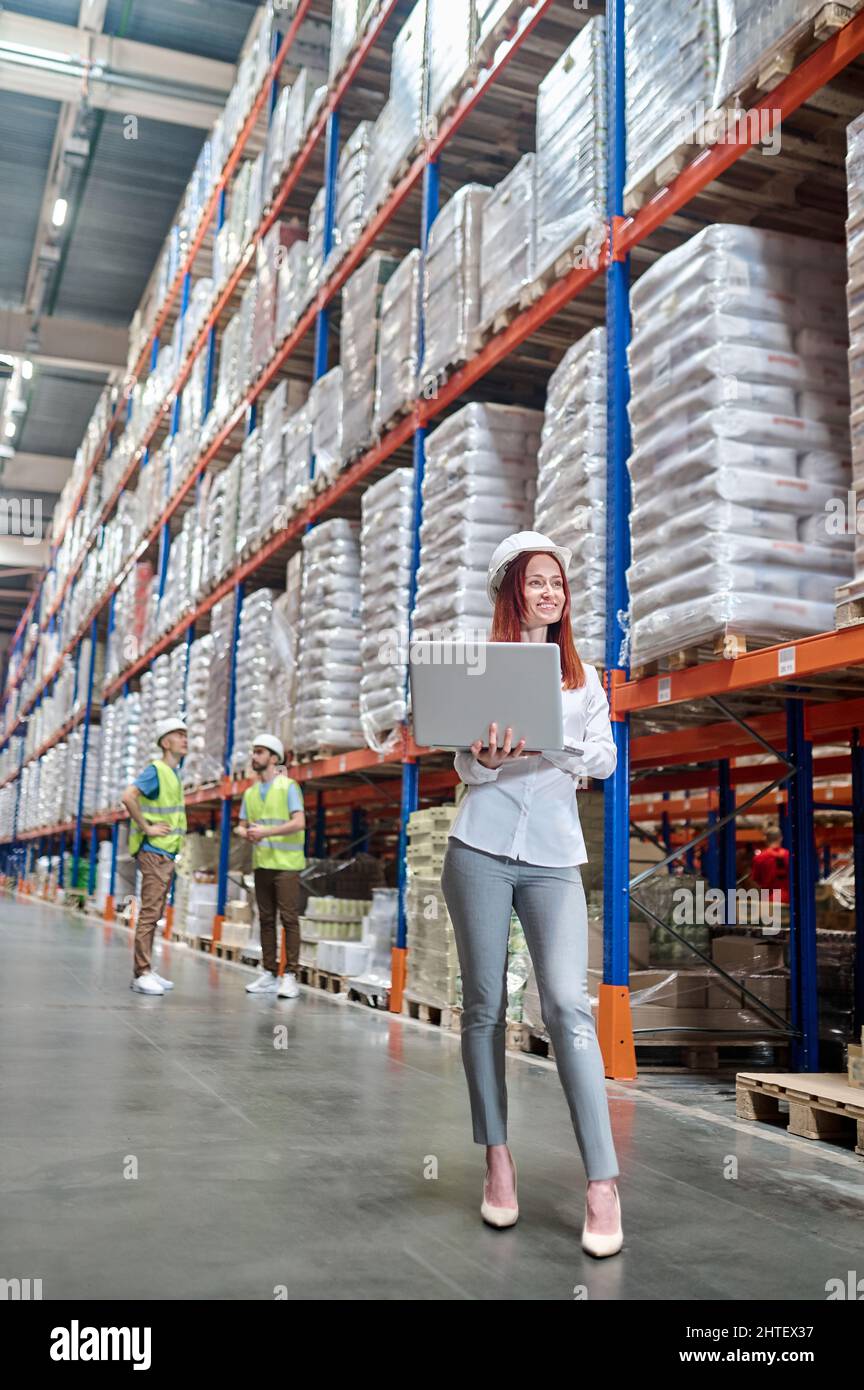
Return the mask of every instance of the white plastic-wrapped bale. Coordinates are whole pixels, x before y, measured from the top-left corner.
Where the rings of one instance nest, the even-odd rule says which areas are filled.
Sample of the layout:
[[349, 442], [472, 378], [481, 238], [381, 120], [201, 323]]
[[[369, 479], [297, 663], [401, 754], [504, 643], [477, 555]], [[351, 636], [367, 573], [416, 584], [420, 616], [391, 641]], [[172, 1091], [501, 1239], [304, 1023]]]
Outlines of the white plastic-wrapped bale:
[[428, 82], [426, 105], [428, 115], [435, 117], [445, 114], [472, 75], [471, 71], [477, 36], [477, 19], [476, 0], [428, 0], [427, 39]]
[[101, 712], [101, 740], [96, 799], [96, 810], [113, 809], [116, 799], [115, 787], [120, 754], [125, 736], [125, 722], [122, 696], [120, 698], [104, 705]]
[[155, 730], [156, 726], [154, 672], [151, 668], [142, 673], [139, 686], [140, 710], [138, 753], [141, 767], [153, 759], [155, 746]]
[[193, 641], [190, 647], [186, 697], [187, 722], [189, 731], [188, 750], [183, 769], [184, 782], [187, 787], [194, 788], [205, 784], [210, 760], [211, 732], [207, 723], [214, 640], [212, 634], [207, 634]]
[[[238, 342], [238, 377], [240, 393], [244, 392], [251, 384], [255, 375], [253, 343], [253, 335], [258, 293], [258, 281], [254, 277], [249, 283], [243, 293], [240, 312], [240, 326]], [[236, 397], [233, 404], [237, 404]]]
[[371, 141], [373, 126], [369, 120], [359, 123], [346, 142], [339, 160], [334, 238], [341, 254], [345, 254], [356, 242], [364, 226], [366, 210], [366, 192]]
[[606, 329], [597, 327], [570, 348], [549, 380], [541, 446], [539, 450], [534, 529], [571, 550], [572, 557], [568, 575], [571, 597], [571, 621], [574, 639], [581, 657], [592, 664], [605, 665], [606, 556]]
[[380, 751], [387, 744], [389, 734], [406, 719], [407, 650], [409, 626], [409, 591], [413, 550], [413, 469], [397, 469], [367, 489], [362, 497], [361, 556], [361, 614], [362, 618], [360, 704], [360, 721], [367, 744]]
[[309, 411], [312, 430], [312, 449], [314, 457], [315, 478], [330, 483], [341, 469], [343, 462], [342, 438], [343, 422], [343, 370], [341, 365], [337, 365], [312, 384], [309, 396]]
[[630, 458], [632, 562], [630, 573], [632, 660], [638, 664], [731, 635], [773, 642], [834, 627], [834, 587], [848, 579], [852, 568], [852, 536], [834, 534], [827, 506], [847, 489], [850, 475], [846, 345], [836, 332], [843, 319], [844, 254], [839, 246], [745, 227], [712, 225], [653, 265], [634, 287], [631, 362], [633, 451]]
[[221, 337], [216, 391], [214, 401], [214, 418], [221, 422], [227, 418], [238, 402], [241, 392], [240, 350], [242, 327], [242, 310], [232, 315]]
[[713, 103], [719, 108], [758, 85], [775, 71], [777, 80], [788, 75], [794, 65], [797, 45], [810, 31], [813, 20], [826, 8], [825, 0], [717, 0], [720, 44], [719, 68]]
[[258, 732], [271, 729], [274, 691], [279, 679], [273, 637], [273, 592], [265, 588], [247, 594], [241, 607], [236, 667], [236, 686], [232, 757], [232, 769], [239, 773], [248, 766], [254, 738]]
[[323, 66], [304, 66], [292, 85], [286, 117], [284, 144], [284, 166], [289, 166], [300, 149], [311, 125], [326, 96], [327, 74]]
[[326, 210], [326, 190], [322, 187], [316, 194], [311, 206], [308, 225], [306, 276], [306, 288], [310, 296], [316, 292], [324, 276], [325, 266], [325, 255], [324, 250]]
[[396, 37], [392, 49], [389, 97], [375, 123], [371, 137], [367, 184], [367, 218], [381, 205], [404, 162], [419, 148], [424, 132], [426, 92], [426, 0], [419, 0]]
[[375, 374], [383, 296], [386, 284], [398, 264], [396, 259], [373, 251], [345, 284], [342, 295], [342, 314], [340, 330], [340, 354], [342, 374], [342, 421], [341, 442], [342, 460], [346, 463], [366, 448], [372, 440], [375, 397]]
[[430, 635], [467, 634], [487, 636], [493, 612], [486, 593], [487, 567], [495, 547], [510, 533], [532, 529], [537, 463], [543, 417], [539, 411], [494, 404], [470, 403], [446, 420], [427, 437], [417, 594], [412, 617], [414, 631]]
[[[279, 269], [291, 246], [300, 239], [299, 227], [277, 222], [272, 226], [258, 245], [256, 274], [258, 287], [255, 305], [252, 340], [253, 373], [257, 376], [272, 357], [276, 345]], [[186, 404], [186, 394], [184, 390], [184, 413]], [[206, 354], [201, 354], [201, 358], [206, 362]]]
[[210, 660], [206, 726], [207, 743], [200, 767], [203, 783], [216, 783], [223, 775], [227, 730], [230, 660], [234, 637], [235, 595], [232, 593], [215, 603], [211, 615], [211, 633], [213, 644]]
[[308, 282], [309, 245], [306, 240], [298, 240], [291, 245], [281, 262], [278, 273], [275, 340], [278, 346], [295, 327], [311, 295]]
[[292, 517], [305, 503], [311, 494], [312, 428], [312, 405], [308, 402], [287, 419], [284, 432], [286, 517]]
[[331, 80], [340, 73], [356, 42], [358, 26], [363, 5], [363, 0], [333, 0], [331, 19], [331, 34], [329, 58], [329, 75]]
[[[849, 209], [847, 228], [848, 284], [847, 297], [850, 336], [849, 369], [851, 396], [852, 485], [856, 495], [856, 518], [859, 506], [864, 510], [864, 118], [859, 118], [848, 129], [847, 182]], [[858, 534], [856, 525], [855, 552], [855, 580], [864, 582], [864, 535]]]
[[304, 534], [300, 633], [294, 729], [294, 752], [303, 753], [325, 749], [346, 750], [360, 747], [364, 742], [359, 720], [360, 644], [362, 634], [359, 604], [360, 558], [358, 524], [338, 518], [321, 523]]
[[482, 225], [480, 279], [480, 321], [483, 326], [490, 324], [498, 313], [518, 303], [523, 290], [534, 281], [536, 273], [536, 156], [529, 152], [492, 191], [484, 207]]
[[237, 528], [235, 542], [235, 557], [238, 561], [256, 540], [260, 523], [260, 476], [261, 432], [257, 428], [245, 440], [241, 451], [238, 478], [238, 501]]
[[385, 286], [381, 304], [375, 394], [374, 431], [380, 435], [416, 398], [419, 367], [419, 336], [422, 253], [416, 248], [405, 257]]
[[579, 252], [583, 262], [593, 261], [605, 240], [606, 182], [605, 22], [600, 18], [592, 18], [539, 85], [537, 103], [536, 152], [536, 273], [541, 276], [566, 253]]
[[474, 332], [479, 325], [480, 305], [480, 266], [483, 210], [491, 190], [479, 184], [468, 184], [459, 189], [439, 213], [430, 230], [424, 268], [424, 318], [425, 338], [422, 370], [424, 379], [431, 381], [448, 368], [464, 361], [472, 354]]
[[693, 141], [699, 116], [712, 110], [718, 60], [717, 0], [667, 0], [663, 7], [646, 6], [638, 0], [628, 0], [625, 15], [626, 112], [628, 136], [625, 205], [644, 188], [653, 193], [654, 175], [668, 158]]

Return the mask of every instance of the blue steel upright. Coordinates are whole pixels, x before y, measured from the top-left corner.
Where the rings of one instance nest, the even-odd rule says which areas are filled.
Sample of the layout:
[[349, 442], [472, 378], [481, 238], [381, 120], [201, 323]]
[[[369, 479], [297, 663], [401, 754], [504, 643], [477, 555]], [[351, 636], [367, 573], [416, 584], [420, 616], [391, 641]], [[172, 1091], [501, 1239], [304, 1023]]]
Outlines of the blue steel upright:
[[90, 726], [92, 709], [94, 679], [97, 645], [97, 618], [91, 620], [90, 635], [91, 640], [89, 670], [87, 677], [87, 692], [82, 747], [81, 773], [74, 840], [72, 876], [72, 888], [77, 887], [80, 858], [84, 809], [85, 785], [88, 759]]
[[[229, 671], [228, 705], [225, 738], [224, 776], [230, 776], [232, 762], [236, 696], [237, 650], [239, 639], [240, 619], [245, 585], [241, 582], [234, 587], [235, 605]], [[232, 825], [232, 798], [226, 795], [221, 801], [220, 838], [217, 890], [217, 916], [224, 918], [226, 907]]]
[[864, 746], [861, 739], [861, 730], [855, 729], [851, 743], [852, 779], [853, 860], [855, 877], [855, 927], [856, 939], [854, 977], [854, 1032], [856, 1037], [860, 1037], [864, 1021]]
[[[329, 114], [326, 125], [325, 150], [325, 202], [323, 236], [323, 260], [324, 264], [332, 249], [336, 209], [340, 113], [338, 107]], [[316, 314], [315, 325], [313, 381], [317, 381], [328, 371], [329, 349], [329, 308], [325, 307]], [[312, 471], [314, 477], [315, 461], [313, 456]]]
[[[623, 216], [626, 167], [625, 42], [625, 0], [606, 0], [608, 121], [607, 161], [607, 208], [614, 252], [606, 275], [607, 313], [607, 466], [606, 661], [610, 696], [615, 680], [626, 679], [629, 672], [629, 649], [624, 646], [627, 635], [622, 619], [629, 607], [626, 573], [630, 562], [629, 520], [630, 486], [627, 464], [631, 448], [628, 408], [630, 393], [628, 354], [631, 332], [629, 294], [630, 258], [615, 259], [615, 220]], [[604, 786], [604, 984], [627, 986], [629, 975], [629, 718], [611, 721], [617, 753], [617, 767]]]
[[[736, 902], [735, 897], [729, 898], [728, 893], [736, 888], [737, 880], [736, 849], [736, 824], [733, 818], [720, 830], [716, 838], [718, 842], [718, 853], [719, 887], [724, 894], [727, 905], [725, 921], [734, 925], [737, 913], [729, 904]], [[718, 764], [718, 813], [721, 821], [735, 809], [735, 793], [731, 781], [729, 759], [719, 759]]]
[[[397, 854], [398, 878], [398, 910], [396, 948], [405, 948], [407, 943], [407, 851], [409, 818], [419, 806], [419, 763], [414, 759], [402, 763], [399, 834]], [[413, 625], [411, 617], [416, 599], [417, 576], [420, 560], [420, 531], [422, 520], [422, 494], [425, 466], [425, 427], [415, 429], [413, 440], [413, 478], [412, 555], [408, 598], [409, 634]], [[431, 227], [439, 210], [439, 164], [437, 160], [427, 162], [424, 168], [422, 198], [421, 252], [425, 257]], [[425, 341], [421, 268], [419, 293], [418, 332], [418, 360], [422, 363]]]
[[789, 950], [791, 1026], [802, 1034], [792, 1041], [792, 1070], [815, 1072], [819, 1071], [819, 1027], [817, 981], [815, 894], [816, 875], [816, 853], [813, 826], [813, 780], [812, 745], [805, 735], [803, 706], [800, 700], [786, 700], [787, 750], [796, 768], [796, 774], [788, 783], [790, 855], [790, 921]]

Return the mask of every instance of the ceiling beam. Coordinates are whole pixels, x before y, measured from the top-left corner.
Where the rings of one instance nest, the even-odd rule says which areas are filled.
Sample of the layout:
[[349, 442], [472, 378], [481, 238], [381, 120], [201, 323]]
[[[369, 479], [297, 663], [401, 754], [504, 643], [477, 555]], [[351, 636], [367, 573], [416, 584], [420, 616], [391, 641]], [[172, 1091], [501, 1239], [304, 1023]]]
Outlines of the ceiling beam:
[[125, 370], [128, 353], [128, 328], [112, 326], [91, 321], [51, 316], [40, 318], [34, 339], [33, 317], [24, 311], [0, 308], [0, 353], [26, 357], [44, 364], [67, 368], [76, 367], [99, 373], [111, 374]]
[[35, 541], [31, 537], [6, 534], [6, 512], [8, 505], [0, 502], [0, 566], [7, 566], [32, 572], [46, 568], [50, 561], [50, 544], [45, 541]]
[[108, 0], [80, 0], [79, 19], [79, 28], [95, 33], [102, 33]]
[[59, 495], [72, 470], [74, 462], [72, 457], [57, 456], [17, 451], [12, 459], [7, 461], [0, 477], [0, 487], [10, 490], [37, 492]]
[[72, 103], [81, 101], [83, 80], [89, 106], [207, 129], [218, 115], [237, 73], [233, 64], [94, 32], [88, 29], [40, 19], [0, 9], [0, 88]]

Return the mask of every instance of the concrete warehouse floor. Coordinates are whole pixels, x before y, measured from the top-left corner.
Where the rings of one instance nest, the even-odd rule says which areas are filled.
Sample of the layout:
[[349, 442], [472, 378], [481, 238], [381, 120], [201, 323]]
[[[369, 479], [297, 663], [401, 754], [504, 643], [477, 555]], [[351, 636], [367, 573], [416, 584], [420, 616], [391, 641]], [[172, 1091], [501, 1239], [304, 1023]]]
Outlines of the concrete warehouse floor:
[[[825, 1281], [861, 1268], [864, 1160], [836, 1147], [735, 1120], [733, 1080], [652, 1074], [608, 1089], [619, 1156], [626, 1242], [621, 1256], [597, 1263], [580, 1251], [583, 1173], [555, 1067], [517, 1057], [508, 1061], [511, 1144], [519, 1169], [520, 1223], [497, 1233], [479, 1220], [483, 1151], [472, 1143], [458, 1038], [305, 989], [295, 1002], [246, 997], [247, 969], [208, 962], [179, 946], [164, 947], [157, 968], [176, 979], [172, 996], [152, 1001], [130, 992], [130, 940], [125, 928], [104, 928], [51, 906], [0, 897], [0, 1047], [2, 1051], [0, 1166], [2, 1278], [42, 1278], [44, 1299], [271, 1299], [280, 1285], [291, 1299], [482, 1300], [571, 1300], [582, 1285], [590, 1299], [825, 1299]], [[287, 1047], [274, 1048], [274, 1029], [283, 1023]], [[727, 1179], [729, 1155], [738, 1158], [738, 1179]], [[423, 1177], [437, 1159], [437, 1179]]]

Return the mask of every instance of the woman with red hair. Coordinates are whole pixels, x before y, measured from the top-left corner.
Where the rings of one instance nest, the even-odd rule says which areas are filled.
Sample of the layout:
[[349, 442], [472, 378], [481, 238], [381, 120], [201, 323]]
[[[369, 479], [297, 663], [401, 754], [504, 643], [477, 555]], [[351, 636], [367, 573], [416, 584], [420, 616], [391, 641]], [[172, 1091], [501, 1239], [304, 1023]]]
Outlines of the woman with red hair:
[[451, 828], [442, 876], [442, 888], [455, 933], [462, 977], [461, 1045], [469, 1092], [475, 1142], [487, 1146], [481, 1215], [491, 1226], [512, 1226], [518, 1218], [516, 1170], [506, 1142], [505, 1032], [507, 955], [511, 909], [519, 916], [534, 967], [544, 1019], [588, 1178], [582, 1248], [597, 1256], [615, 1255], [623, 1243], [617, 1187], [618, 1166], [611, 1130], [602, 1061], [587, 990], [588, 929], [586, 901], [579, 866], [587, 861], [577, 807], [576, 782], [579, 777], [607, 778], [617, 761], [605, 693], [595, 668], [582, 663], [574, 645], [570, 623], [569, 552], [539, 533], [525, 532], [508, 538], [496, 549], [489, 567], [488, 592], [494, 607], [491, 641], [555, 642], [560, 649], [565, 749], [529, 753], [510, 730], [490, 725], [487, 736], [455, 756], [455, 769], [468, 789]]

